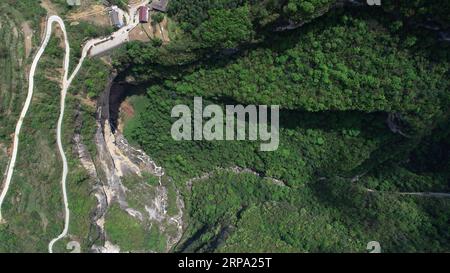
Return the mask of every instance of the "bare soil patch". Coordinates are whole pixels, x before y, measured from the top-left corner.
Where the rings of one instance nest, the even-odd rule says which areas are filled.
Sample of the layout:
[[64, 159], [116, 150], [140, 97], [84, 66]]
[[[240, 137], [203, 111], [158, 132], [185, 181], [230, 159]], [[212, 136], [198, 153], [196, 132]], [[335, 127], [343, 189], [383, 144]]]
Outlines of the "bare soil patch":
[[67, 17], [69, 21], [73, 22], [82, 21], [89, 22], [99, 26], [111, 26], [110, 21], [107, 10], [103, 5], [95, 4], [83, 6], [75, 11], [70, 13]]
[[130, 102], [128, 100], [124, 100], [121, 104], [119, 110], [118, 129], [121, 132], [123, 132], [124, 126], [127, 121], [128, 120], [134, 117], [135, 113], [134, 109]]
[[129, 36], [131, 41], [132, 40], [146, 42], [148, 42], [152, 39], [161, 39], [165, 43], [170, 42], [168, 31], [168, 21], [166, 17], [159, 25], [154, 22], [150, 22], [138, 25], [131, 31]]
[[21, 25], [22, 31], [24, 34], [24, 43], [25, 53], [25, 57], [28, 58], [31, 52], [32, 48], [32, 41], [33, 31], [30, 27], [29, 23], [27, 22], [23, 22]]
[[49, 0], [42, 0], [41, 2], [41, 6], [46, 10], [49, 15], [56, 15], [58, 14], [58, 10], [56, 6]]

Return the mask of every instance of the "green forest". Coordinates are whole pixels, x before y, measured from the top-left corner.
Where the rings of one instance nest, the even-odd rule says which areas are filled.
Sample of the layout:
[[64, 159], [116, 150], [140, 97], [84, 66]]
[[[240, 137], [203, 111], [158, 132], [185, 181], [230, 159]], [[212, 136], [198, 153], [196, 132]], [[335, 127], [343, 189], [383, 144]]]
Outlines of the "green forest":
[[[449, 26], [450, 4], [444, 1], [383, 1], [382, 7], [356, 7], [329, 0], [300, 1], [172, 0], [169, 6], [169, 15], [184, 31], [162, 48], [140, 43], [131, 43], [116, 55], [115, 65], [123, 77], [132, 75], [138, 82], [130, 99], [136, 114], [125, 125], [125, 135], [129, 140], [149, 153], [172, 177], [185, 199], [187, 228], [181, 240], [172, 251], [179, 252], [366, 252], [366, 243], [379, 240], [384, 252], [449, 252], [449, 199], [409, 193], [449, 193], [450, 153], [449, 133], [450, 45], [439, 40], [433, 30], [422, 26], [431, 19], [444, 28]], [[174, 141], [169, 132], [174, 119], [169, 112], [177, 104], [192, 106], [194, 96], [202, 97], [204, 104], [280, 105], [280, 148], [273, 152], [261, 152], [257, 141]]]

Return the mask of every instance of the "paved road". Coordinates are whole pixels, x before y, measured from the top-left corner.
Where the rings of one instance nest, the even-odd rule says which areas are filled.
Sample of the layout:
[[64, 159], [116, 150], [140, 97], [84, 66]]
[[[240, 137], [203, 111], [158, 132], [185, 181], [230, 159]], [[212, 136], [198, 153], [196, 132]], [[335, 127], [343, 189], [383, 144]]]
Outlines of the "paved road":
[[[64, 201], [65, 213], [65, 218], [64, 229], [62, 233], [51, 241], [48, 247], [49, 253], [53, 253], [53, 244], [66, 236], [68, 232], [70, 217], [70, 211], [68, 207], [68, 201], [66, 187], [66, 179], [68, 171], [67, 162], [62, 145], [61, 138], [61, 130], [65, 107], [65, 98], [68, 90], [73, 80], [80, 70], [85, 59], [88, 55], [90, 50], [101, 40], [113, 38], [117, 39], [118, 36], [126, 35], [138, 24], [138, 17], [137, 8], [141, 5], [148, 4], [149, 0], [145, 0], [139, 5], [131, 7], [130, 10], [132, 21], [128, 21], [128, 25], [111, 34], [109, 37], [101, 39], [93, 39], [87, 42], [83, 48], [81, 57], [78, 64], [69, 78], [67, 78], [68, 74], [70, 54], [70, 48], [66, 33], [65, 27], [64, 23], [60, 17], [54, 16], [49, 18], [53, 17], [57, 18], [56, 22], [60, 24], [61, 28], [64, 33], [66, 52], [64, 66], [64, 70], [65, 72], [63, 80], [63, 87], [61, 95], [61, 113], [58, 121], [57, 132], [57, 137], [58, 147], [64, 164], [63, 167], [63, 176], [61, 182]], [[50, 18], [47, 25], [51, 26]], [[131, 18], [130, 17], [127, 13], [127, 18]]]
[[[68, 73], [70, 58], [70, 48], [64, 23], [60, 17], [56, 16], [50, 16], [47, 21], [45, 36], [43, 42], [34, 59], [30, 70], [29, 79], [29, 86], [27, 98], [16, 127], [12, 157], [8, 167], [6, 182], [0, 197], [0, 221], [4, 221], [1, 215], [1, 207], [10, 185], [16, 162], [19, 145], [19, 139], [22, 125], [29, 108], [33, 94], [34, 88], [34, 77], [37, 65], [45, 50], [51, 37], [52, 31], [52, 25], [55, 23], [59, 25], [63, 33], [65, 46], [64, 69], [64, 73], [63, 80], [60, 103], [60, 113], [57, 126], [57, 146], [63, 162], [63, 169], [61, 183], [62, 187], [65, 212], [65, 222], [63, 232], [56, 238], [51, 241], [49, 245], [49, 252], [52, 253], [53, 244], [60, 239], [67, 235], [70, 213], [68, 206], [68, 200], [66, 190], [66, 180], [68, 172], [68, 163], [64, 151], [61, 138], [62, 125], [65, 109], [65, 99], [67, 94], [67, 90], [70, 85], [70, 81], [68, 79]], [[72, 79], [78, 71], [85, 56], [85, 54], [71, 78]]]
[[94, 39], [90, 41], [91, 45], [91, 49], [88, 54], [91, 57], [97, 56], [116, 48], [129, 41], [129, 35], [130, 31], [134, 29], [139, 23], [138, 7], [149, 4], [149, 0], [143, 0], [140, 4], [133, 6], [129, 7], [129, 13], [119, 10], [121, 14], [125, 17], [127, 25], [118, 30], [107, 37], [102, 38]]
[[[64, 23], [60, 17], [56, 16], [52, 16], [47, 19], [46, 30], [44, 39], [33, 61], [29, 75], [29, 85], [27, 97], [18, 122], [15, 131], [12, 155], [8, 168], [4, 187], [0, 196], [0, 222], [3, 223], [4, 219], [2, 218], [1, 209], [5, 198], [11, 184], [11, 180], [13, 175], [16, 162], [19, 145], [19, 139], [23, 121], [27, 114], [33, 96], [34, 88], [34, 77], [37, 65], [47, 46], [52, 33], [52, 25], [55, 23], [59, 25], [64, 35], [65, 49], [64, 66], [63, 87], [61, 93], [61, 108], [57, 126], [57, 146], [63, 162], [63, 170], [61, 182], [62, 186], [65, 211], [65, 222], [63, 232], [56, 238], [51, 241], [49, 245], [49, 252], [52, 252], [53, 244], [60, 239], [67, 235], [70, 213], [68, 206], [68, 202], [66, 190], [66, 180], [68, 172], [68, 166], [61, 139], [61, 131], [65, 108], [65, 99], [70, 82], [68, 80], [68, 74], [70, 54], [70, 47], [68, 41]], [[78, 71], [81, 66], [81, 59], [80, 64], [74, 72], [72, 79]]]
[[61, 181], [64, 205], [65, 215], [64, 228], [61, 234], [57, 237], [52, 240], [48, 245], [49, 253], [53, 253], [53, 245], [59, 240], [66, 236], [68, 232], [70, 217], [70, 211], [68, 205], [68, 201], [66, 189], [66, 180], [68, 172], [68, 166], [66, 157], [64, 151], [61, 138], [62, 124], [64, 116], [65, 108], [65, 100], [70, 83], [78, 72], [85, 57], [85, 53], [81, 58], [79, 64], [68, 80], [68, 73], [70, 61], [70, 46], [68, 41], [64, 23], [60, 17], [56, 16], [49, 17], [47, 24], [47, 34], [45, 39], [49, 39], [51, 34], [51, 26], [54, 21], [61, 26], [60, 27], [64, 35], [65, 48], [64, 67], [64, 74], [61, 95], [61, 103], [60, 101], [61, 108], [57, 126], [57, 143], [58, 147], [63, 163], [63, 172]]
[[[5, 183], [2, 192], [0, 196], [0, 222], [4, 222], [4, 219], [2, 217], [1, 209], [6, 195], [10, 186], [13, 173], [16, 162], [19, 144], [19, 138], [24, 119], [28, 111], [32, 99], [34, 88], [34, 76], [37, 65], [39, 61], [42, 56], [51, 36], [51, 25], [55, 22], [59, 23], [63, 28], [64, 25], [59, 17], [53, 16], [48, 19], [46, 34], [41, 46], [38, 51], [33, 61], [32, 65], [30, 69], [29, 78], [29, 85], [27, 97], [16, 126], [14, 137], [12, 154], [7, 171]], [[68, 56], [67, 49], [69, 48], [66, 43], [66, 50], [65, 67], [68, 62]], [[67, 74], [67, 68], [65, 72]]]
[[93, 39], [87, 42], [83, 48], [81, 57], [78, 64], [70, 76], [70, 78], [68, 73], [70, 61], [70, 47], [64, 22], [59, 16], [50, 16], [47, 21], [44, 39], [33, 61], [30, 69], [28, 94], [15, 130], [12, 155], [8, 166], [5, 183], [2, 191], [0, 195], [0, 224], [5, 222], [1, 212], [2, 206], [10, 186], [16, 162], [19, 145], [20, 134], [24, 119], [26, 116], [30, 106], [34, 90], [34, 77], [37, 66], [47, 46], [52, 34], [52, 26], [54, 23], [59, 25], [63, 33], [65, 46], [64, 67], [64, 73], [62, 85], [60, 104], [60, 113], [57, 126], [57, 146], [63, 162], [63, 169], [61, 181], [65, 214], [64, 227], [63, 231], [49, 243], [48, 248], [49, 252], [52, 253], [54, 244], [58, 241], [66, 236], [69, 228], [70, 216], [66, 186], [66, 182], [68, 171], [67, 159], [63, 147], [61, 137], [62, 125], [64, 117], [65, 107], [65, 99], [71, 83], [81, 68], [84, 61], [92, 47], [102, 40], [116, 37], [132, 30], [138, 23], [137, 8], [141, 5], [148, 4], [149, 0], [145, 0], [141, 4], [130, 8], [130, 13], [132, 20], [129, 20], [130, 16], [127, 14], [128, 25], [121, 29], [113, 33], [109, 37], [102, 39]]

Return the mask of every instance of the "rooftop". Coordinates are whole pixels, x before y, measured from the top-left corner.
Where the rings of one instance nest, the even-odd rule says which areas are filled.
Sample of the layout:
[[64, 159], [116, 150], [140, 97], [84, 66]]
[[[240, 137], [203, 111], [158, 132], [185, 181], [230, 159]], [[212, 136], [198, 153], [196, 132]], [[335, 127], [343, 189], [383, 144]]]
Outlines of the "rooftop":
[[153, 0], [152, 5], [151, 3], [151, 8], [158, 11], [165, 12], [167, 11], [167, 7], [169, 2], [169, 0]]

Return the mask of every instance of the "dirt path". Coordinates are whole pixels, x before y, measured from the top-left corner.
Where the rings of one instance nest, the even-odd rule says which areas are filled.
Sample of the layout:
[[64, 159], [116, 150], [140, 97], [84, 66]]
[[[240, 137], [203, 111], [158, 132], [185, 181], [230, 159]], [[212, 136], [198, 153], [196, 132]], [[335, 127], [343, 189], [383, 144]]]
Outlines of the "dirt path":
[[23, 22], [21, 26], [22, 27], [22, 31], [24, 34], [25, 55], [25, 58], [28, 58], [31, 52], [32, 48], [32, 42], [33, 32], [28, 23], [29, 22]]
[[367, 192], [371, 193], [375, 193], [392, 194], [404, 196], [417, 196], [421, 197], [438, 198], [450, 198], [450, 193], [429, 192], [391, 192], [379, 191], [371, 189], [366, 189]]
[[[14, 137], [12, 155], [8, 166], [5, 183], [0, 196], [0, 224], [6, 223], [2, 216], [2, 206], [10, 186], [16, 162], [19, 145], [19, 139], [24, 118], [26, 117], [29, 108], [32, 101], [34, 90], [34, 77], [37, 66], [49, 42], [52, 32], [52, 28], [53, 24], [58, 25], [63, 33], [65, 53], [64, 60], [64, 73], [62, 85], [60, 104], [60, 113], [57, 126], [57, 145], [63, 164], [63, 168], [61, 182], [64, 205], [64, 228], [60, 235], [50, 241], [48, 248], [49, 252], [52, 253], [54, 244], [61, 239], [67, 236], [69, 227], [70, 217], [66, 185], [66, 181], [68, 172], [68, 165], [66, 156], [63, 147], [61, 138], [62, 134], [62, 126], [65, 110], [65, 100], [69, 87], [81, 68], [83, 63], [89, 52], [101, 39], [93, 39], [87, 42], [83, 48], [80, 60], [69, 78], [70, 51], [70, 47], [64, 22], [59, 16], [51, 15], [46, 22], [44, 31], [45, 35], [42, 43], [34, 59], [29, 72], [29, 82], [27, 98], [21, 112], [20, 117], [16, 125]], [[137, 7], [131, 7], [127, 22], [130, 23], [123, 29], [115, 32], [111, 34], [112, 39], [125, 31], [130, 31], [138, 24]], [[48, 0], [44, 0], [42, 4], [49, 14], [53, 14], [57, 12]], [[147, 4], [149, 0], [146, 0], [142, 3]]]
[[[17, 124], [14, 136], [13, 149], [11, 159], [8, 167], [6, 179], [3, 190], [0, 196], [0, 223], [5, 222], [2, 217], [1, 210], [4, 200], [9, 189], [16, 162], [19, 144], [19, 139], [24, 118], [25, 118], [32, 100], [34, 89], [34, 76], [39, 61], [42, 56], [51, 36], [53, 23], [59, 24], [64, 33], [66, 44], [66, 55], [64, 63], [65, 68], [64, 79], [67, 79], [67, 72], [70, 54], [70, 48], [68, 44], [64, 24], [62, 19], [56, 16], [51, 16], [48, 20], [46, 27], [46, 33], [43, 42], [36, 55], [31, 66], [29, 76], [29, 85], [27, 97]], [[65, 178], [67, 174], [67, 163], [61, 142], [61, 130], [64, 111], [64, 105], [66, 90], [64, 80], [61, 101], [61, 110], [60, 117], [58, 121], [58, 147], [63, 160], [63, 177], [62, 182], [65, 182]], [[65, 195], [65, 200], [67, 199]]]
[[49, 0], [42, 0], [41, 2], [41, 6], [47, 11], [48, 15], [54, 15], [58, 14], [58, 12], [54, 4]]

